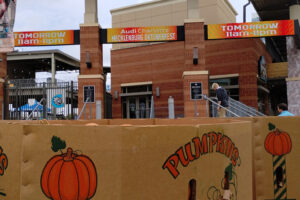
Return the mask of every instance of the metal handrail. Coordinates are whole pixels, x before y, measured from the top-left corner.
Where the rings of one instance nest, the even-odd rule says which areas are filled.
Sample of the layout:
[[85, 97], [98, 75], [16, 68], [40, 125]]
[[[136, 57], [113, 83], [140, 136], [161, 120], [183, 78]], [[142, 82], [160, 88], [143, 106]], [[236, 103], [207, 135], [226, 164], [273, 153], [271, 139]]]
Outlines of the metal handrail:
[[256, 116], [254, 115], [256, 114], [252, 115], [253, 113], [250, 112], [252, 111], [247, 110], [241, 106], [237, 104], [233, 105], [232, 105], [231, 101], [232, 101], [230, 98], [229, 103], [229, 107], [231, 104], [233, 108], [246, 115], [250, 117]]
[[[248, 110], [247, 110], [241, 106], [237, 105], [234, 106], [233, 104], [233, 108], [234, 109], [230, 109], [228, 110], [232, 110], [231, 111], [235, 109], [239, 111], [241, 113], [247, 116], [252, 117], [254, 116], [248, 113]], [[233, 99], [229, 97], [229, 102], [228, 100], [229, 105], [229, 108], [231, 108], [230, 107], [232, 104], [231, 102]], [[210, 98], [213, 99], [218, 99], [216, 98]], [[254, 115], [255, 117], [255, 114]]]
[[[240, 109], [244, 109], [243, 110], [252, 114], [255, 116], [257, 115], [261, 116], [265, 116], [266, 115], [258, 111], [251, 107], [247, 106], [240, 102], [236, 100], [229, 97], [229, 100], [239, 105], [237, 105]], [[246, 110], [244, 107], [246, 106], [249, 110]]]
[[85, 102], [81, 111], [77, 118], [77, 120], [79, 120], [83, 112], [84, 111], [85, 111], [87, 103], [91, 103], [89, 102], [90, 98], [88, 97], [87, 96], [86, 102]]
[[241, 117], [240, 116], [230, 110], [225, 107], [224, 107], [221, 105], [220, 105], [212, 100], [208, 97], [205, 95], [201, 95], [203, 99], [208, 101], [214, 104], [215, 105], [216, 105], [224, 109], [228, 112], [232, 114], [237, 117]]
[[[229, 108], [224, 108], [223, 106], [224, 109], [235, 116], [240, 116], [238, 117], [244, 116], [248, 117], [259, 116], [265, 116], [264, 114], [258, 111], [253, 108], [246, 105], [240, 102], [229, 97]], [[211, 102], [215, 106], [222, 107], [214, 101], [214, 98], [209, 98], [205, 96], [207, 95], [201, 95], [205, 97], [204, 99], [205, 99]]]
[[42, 98], [39, 103], [38, 101], [37, 104], [33, 110], [30, 114], [26, 119], [27, 120], [29, 120], [38, 107], [39, 106], [41, 105], [42, 107], [41, 102], [43, 101], [46, 99]]

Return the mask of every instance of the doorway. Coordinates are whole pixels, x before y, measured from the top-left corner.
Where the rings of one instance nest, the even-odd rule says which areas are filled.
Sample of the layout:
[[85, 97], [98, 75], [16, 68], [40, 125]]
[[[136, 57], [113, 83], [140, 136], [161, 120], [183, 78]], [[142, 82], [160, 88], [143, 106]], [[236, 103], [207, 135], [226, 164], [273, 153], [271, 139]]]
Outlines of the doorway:
[[132, 119], [137, 119], [150, 118], [151, 96], [130, 96], [128, 97], [123, 97], [122, 100], [122, 108], [123, 118]]

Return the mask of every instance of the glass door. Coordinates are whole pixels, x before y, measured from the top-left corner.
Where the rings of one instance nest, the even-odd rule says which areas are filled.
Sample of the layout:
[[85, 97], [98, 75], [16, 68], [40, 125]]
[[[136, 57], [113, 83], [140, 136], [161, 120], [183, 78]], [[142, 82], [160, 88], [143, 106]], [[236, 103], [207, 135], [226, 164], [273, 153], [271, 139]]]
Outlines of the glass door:
[[123, 118], [132, 119], [145, 118], [149, 118], [150, 116], [150, 104], [151, 106], [150, 97], [148, 96], [139, 96], [135, 97], [128, 97], [124, 98], [122, 105], [123, 114]]
[[128, 116], [129, 114], [129, 117], [126, 118], [134, 119], [137, 118], [137, 105], [136, 98], [134, 97], [130, 97], [128, 100], [127, 106], [130, 108], [128, 109], [129, 111], [127, 115]]

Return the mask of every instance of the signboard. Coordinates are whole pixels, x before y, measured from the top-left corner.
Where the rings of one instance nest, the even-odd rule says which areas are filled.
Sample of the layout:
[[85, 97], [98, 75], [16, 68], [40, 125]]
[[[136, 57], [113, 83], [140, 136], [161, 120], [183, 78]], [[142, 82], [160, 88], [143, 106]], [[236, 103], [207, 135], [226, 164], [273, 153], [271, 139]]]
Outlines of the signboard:
[[225, 39], [246, 38], [263, 37], [282, 36], [295, 35], [295, 20], [280, 20], [278, 21], [267, 21], [247, 23], [241, 23], [219, 24], [215, 24], [207, 25], [207, 39]]
[[95, 98], [94, 100], [95, 94], [95, 86], [84, 86], [84, 102], [95, 102]]
[[63, 45], [68, 45], [79, 44], [79, 30], [60, 30], [58, 31], [40, 31], [20, 32], [15, 32], [14, 35], [15, 46], [19, 47], [28, 46], [42, 46]]
[[62, 111], [62, 110], [65, 106], [67, 94], [66, 96], [66, 88], [62, 88], [64, 87], [60, 88], [53, 89], [47, 89], [47, 107], [50, 108], [56, 108], [58, 112]]
[[13, 51], [14, 43], [13, 34], [13, 30], [15, 18], [16, 6], [16, 0], [3, 0], [1, 1], [0, 2], [0, 53], [4, 53]]
[[64, 107], [64, 99], [62, 94], [58, 94], [54, 96], [53, 96], [51, 100], [51, 102], [52, 106], [56, 108], [60, 108]]
[[107, 43], [119, 43], [138, 42], [148, 42], [169, 41], [177, 41], [178, 37], [178, 35], [177, 26], [159, 26], [155, 27], [137, 27], [119, 28], [115, 28], [107, 29]]
[[191, 84], [190, 82], [191, 99], [194, 100], [198, 100], [202, 99], [202, 83], [200, 82], [192, 82]]

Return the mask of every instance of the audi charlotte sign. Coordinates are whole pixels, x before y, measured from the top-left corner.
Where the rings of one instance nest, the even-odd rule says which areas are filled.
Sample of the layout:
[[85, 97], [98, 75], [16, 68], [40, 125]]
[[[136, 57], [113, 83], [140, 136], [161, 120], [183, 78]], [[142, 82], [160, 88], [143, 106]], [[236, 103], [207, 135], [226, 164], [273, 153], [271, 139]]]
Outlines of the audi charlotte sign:
[[241, 23], [221, 24], [217, 24], [207, 25], [207, 36], [206, 34], [207, 39], [227, 39], [244, 38], [265, 37], [280, 36], [284, 36], [295, 35], [295, 24], [296, 24], [294, 20], [280, 20], [278, 21], [267, 21], [247, 23]]
[[133, 27], [119, 28], [103, 29], [101, 39], [102, 39], [102, 43], [125, 43], [146, 42], [152, 42], [175, 41], [183, 41], [184, 39], [184, 27], [182, 26], [156, 26], [154, 27]]

